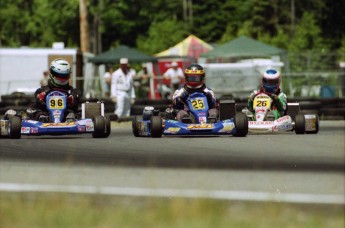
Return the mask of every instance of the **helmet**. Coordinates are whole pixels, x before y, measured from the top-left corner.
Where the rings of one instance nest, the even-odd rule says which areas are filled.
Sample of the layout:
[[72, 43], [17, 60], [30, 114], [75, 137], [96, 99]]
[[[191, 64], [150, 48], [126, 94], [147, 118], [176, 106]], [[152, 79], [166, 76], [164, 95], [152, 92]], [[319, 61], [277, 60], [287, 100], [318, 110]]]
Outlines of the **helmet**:
[[263, 73], [262, 78], [262, 86], [264, 91], [270, 93], [275, 93], [280, 87], [280, 83], [281, 81], [280, 76], [280, 72], [272, 68], [269, 68]]
[[50, 80], [53, 86], [59, 87], [60, 86], [64, 86], [68, 84], [69, 82], [70, 75], [71, 71], [71, 67], [69, 63], [65, 60], [61, 58], [59, 58], [54, 60], [53, 60], [50, 65], [50, 71], [49, 69], [50, 75]]
[[203, 68], [203, 67], [198, 64], [192, 64], [186, 68], [184, 72], [185, 78], [186, 83], [187, 87], [192, 88], [199, 88], [204, 84], [205, 80], [205, 72]]

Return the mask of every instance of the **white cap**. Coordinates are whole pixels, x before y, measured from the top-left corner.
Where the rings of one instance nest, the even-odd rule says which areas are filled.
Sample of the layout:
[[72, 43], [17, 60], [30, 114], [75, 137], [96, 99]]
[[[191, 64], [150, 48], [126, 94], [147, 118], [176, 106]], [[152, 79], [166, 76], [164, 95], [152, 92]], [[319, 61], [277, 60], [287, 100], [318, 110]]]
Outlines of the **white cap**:
[[128, 59], [126, 58], [121, 58], [120, 60], [120, 64], [128, 64]]
[[176, 61], [173, 61], [171, 64], [172, 67], [177, 67], [178, 65]]

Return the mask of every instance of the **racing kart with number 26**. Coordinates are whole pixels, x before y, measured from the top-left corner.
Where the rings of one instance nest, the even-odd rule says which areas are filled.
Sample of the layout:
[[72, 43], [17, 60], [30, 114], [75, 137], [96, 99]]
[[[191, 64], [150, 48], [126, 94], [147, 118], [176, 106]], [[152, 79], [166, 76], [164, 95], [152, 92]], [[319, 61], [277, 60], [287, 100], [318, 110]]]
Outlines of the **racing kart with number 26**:
[[141, 136], [145, 136], [157, 138], [163, 135], [187, 136], [192, 135], [231, 135], [241, 137], [247, 136], [248, 130], [248, 120], [246, 115], [242, 113], [236, 113], [235, 100], [221, 100], [219, 106], [219, 117], [215, 119], [208, 117], [208, 111], [209, 109], [206, 96], [202, 93], [197, 92], [190, 95], [187, 99], [186, 105], [188, 108], [190, 114], [188, 118], [184, 118], [180, 121], [176, 120], [175, 116], [176, 111], [169, 107], [161, 116], [159, 110], [155, 110], [151, 105], [144, 108], [142, 116], [136, 116], [132, 123], [132, 128], [134, 136], [138, 137]]
[[11, 138], [19, 138], [23, 135], [59, 135], [78, 134], [91, 133], [94, 138], [104, 138], [110, 136], [111, 128], [110, 119], [104, 115], [104, 104], [100, 102], [91, 103], [87, 102], [82, 104], [81, 119], [71, 118], [66, 118], [66, 95], [59, 91], [50, 91], [46, 96], [45, 101], [48, 113], [37, 121], [25, 118], [21, 119], [17, 116], [13, 116], [6, 120], [1, 120], [1, 132], [3, 136], [7, 136]]
[[272, 112], [272, 108], [273, 100], [270, 96], [265, 93], [260, 93], [254, 98], [253, 105], [254, 112], [252, 113], [245, 109], [242, 112], [247, 113], [249, 128], [249, 133], [265, 133], [278, 132], [295, 131], [296, 134], [303, 134], [305, 133], [314, 134], [318, 133], [319, 129], [319, 118], [317, 114], [304, 114], [300, 113], [300, 108], [299, 103], [288, 103], [286, 115], [279, 118], [275, 118]]

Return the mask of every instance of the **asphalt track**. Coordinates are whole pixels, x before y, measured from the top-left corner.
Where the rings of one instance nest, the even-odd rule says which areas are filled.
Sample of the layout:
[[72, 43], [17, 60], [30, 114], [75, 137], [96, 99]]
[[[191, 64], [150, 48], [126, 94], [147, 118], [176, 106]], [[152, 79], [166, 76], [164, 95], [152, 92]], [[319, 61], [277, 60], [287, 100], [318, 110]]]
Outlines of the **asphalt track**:
[[112, 124], [112, 132], [108, 139], [95, 139], [90, 135], [54, 136], [24, 136], [18, 140], [13, 140], [4, 138], [0, 138], [0, 159], [24, 161], [62, 162], [66, 164], [82, 164], [110, 166], [126, 166], [172, 168], [234, 169], [299, 171], [297, 170], [320, 171], [329, 171], [344, 172], [344, 157], [345, 121], [320, 121], [320, 133], [300, 135], [290, 132], [279, 134], [251, 135], [241, 138], [229, 136], [197, 137], [165, 137], [159, 138], [133, 137], [130, 123]]

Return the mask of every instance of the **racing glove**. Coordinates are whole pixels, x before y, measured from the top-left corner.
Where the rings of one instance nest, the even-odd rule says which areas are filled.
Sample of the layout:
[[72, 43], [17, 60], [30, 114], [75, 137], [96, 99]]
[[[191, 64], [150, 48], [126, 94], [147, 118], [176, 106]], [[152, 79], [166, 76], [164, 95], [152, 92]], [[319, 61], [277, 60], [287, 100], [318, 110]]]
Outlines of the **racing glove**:
[[43, 104], [45, 104], [45, 97], [46, 93], [44, 92], [42, 92], [38, 94], [37, 97], [38, 101]]
[[276, 94], [271, 94], [271, 97], [273, 101], [274, 106], [276, 107], [278, 111], [282, 111], [283, 107], [283, 106], [279, 98]]
[[70, 94], [67, 98], [67, 103], [69, 106], [73, 106], [74, 104], [74, 97], [71, 95]]

